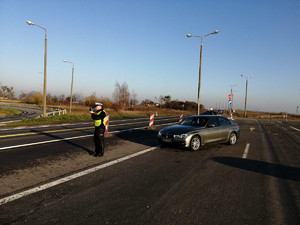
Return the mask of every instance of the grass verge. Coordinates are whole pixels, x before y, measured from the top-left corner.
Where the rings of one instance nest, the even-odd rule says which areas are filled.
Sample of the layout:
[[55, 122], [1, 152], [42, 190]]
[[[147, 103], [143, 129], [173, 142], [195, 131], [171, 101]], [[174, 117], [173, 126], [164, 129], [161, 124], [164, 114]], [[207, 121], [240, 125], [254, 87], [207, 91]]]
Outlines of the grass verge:
[[[6, 127], [28, 126], [35, 125], [58, 124], [68, 123], [85, 122], [90, 121], [88, 122], [93, 122], [89, 113], [77, 112], [71, 114], [57, 115], [49, 117], [31, 118], [24, 118], [20, 121], [18, 121], [10, 123], [3, 125]], [[117, 113], [110, 110], [106, 110], [107, 114], [112, 118], [134, 118], [149, 117], [151, 113], [155, 114], [155, 116], [169, 116], [178, 115], [178, 119], [181, 112], [182, 111], [170, 110], [161, 110], [157, 112], [141, 111], [123, 111], [123, 110]]]
[[0, 107], [0, 116], [9, 116], [19, 114], [23, 112], [21, 111], [7, 108], [4, 108]]
[[35, 125], [55, 124], [68, 123], [75, 122], [90, 121], [91, 119], [92, 118], [88, 115], [56, 115], [54, 116], [49, 117], [31, 118], [22, 118], [22, 120], [6, 124], [5, 126], [8, 127], [22, 126]]

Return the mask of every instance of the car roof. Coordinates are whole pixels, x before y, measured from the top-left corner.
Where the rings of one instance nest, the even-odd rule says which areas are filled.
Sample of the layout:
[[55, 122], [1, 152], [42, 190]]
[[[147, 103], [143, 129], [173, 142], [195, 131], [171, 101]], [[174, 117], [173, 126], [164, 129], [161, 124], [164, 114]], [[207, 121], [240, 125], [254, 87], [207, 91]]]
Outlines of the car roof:
[[211, 115], [215, 115], [218, 113], [216, 111], [208, 110], [210, 111], [206, 111], [200, 114], [206, 115], [205, 114]]
[[202, 114], [198, 115], [195, 115], [189, 116], [194, 118], [199, 117], [207, 118], [216, 117], [222, 117], [224, 116], [215, 115]]

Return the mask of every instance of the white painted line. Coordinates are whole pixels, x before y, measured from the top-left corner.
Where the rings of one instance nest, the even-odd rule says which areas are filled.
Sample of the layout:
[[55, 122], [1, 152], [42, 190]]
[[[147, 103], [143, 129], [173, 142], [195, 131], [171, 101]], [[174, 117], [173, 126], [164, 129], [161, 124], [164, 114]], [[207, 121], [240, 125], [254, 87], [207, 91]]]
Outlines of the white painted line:
[[247, 158], [248, 153], [250, 145], [248, 142], [245, 148], [245, 150], [243, 154], [242, 158]]
[[58, 139], [46, 141], [31, 143], [19, 145], [3, 147], [0, 148], [0, 152], [2, 150], [6, 150], [8, 149], [24, 147], [37, 145], [51, 143], [56, 142], [69, 140], [83, 138], [93, 136], [92, 133], [91, 135], [87, 135], [74, 137]]
[[0, 122], [0, 126], [1, 125], [3, 124], [3, 125], [8, 123], [22, 121], [20, 120], [14, 120], [10, 121], [6, 121]]
[[[80, 124], [82, 125], [89, 124], [94, 125], [94, 123], [92, 122], [82, 122], [80, 123], [73, 123], [57, 124], [49, 125], [49, 127], [53, 127], [66, 126], [66, 125], [71, 126]], [[12, 128], [0, 129], [0, 131], [12, 130], [29, 129], [39, 128], [43, 126], [44, 125], [39, 125], [41, 126], [26, 126], [16, 127]], [[172, 116], [168, 117], [158, 117], [155, 119], [170, 119], [178, 117], [179, 116]], [[146, 123], [148, 120], [148, 118], [135, 118], [137, 119], [132, 119], [133, 121], [140, 120], [145, 120]], [[125, 119], [126, 120], [114, 120], [110, 121], [110, 123], [114, 123], [118, 122], [129, 121]], [[11, 122], [15, 122], [17, 121], [15, 119], [14, 121], [6, 121], [2, 123]], [[22, 121], [21, 120], [17, 120], [18, 121]], [[1, 125], [1, 121], [0, 123]]]
[[3, 205], [7, 203], [21, 198], [40, 191], [47, 189], [60, 184], [77, 178], [94, 172], [113, 165], [124, 161], [138, 156], [154, 150], [158, 148], [158, 146], [155, 146], [133, 154], [120, 158], [104, 164], [94, 167], [78, 173], [62, 178], [40, 186], [12, 195], [4, 198], [0, 199], [0, 205]]
[[[70, 140], [84, 138], [93, 136], [93, 134], [89, 134], [91, 135], [86, 135], [73, 137], [57, 139], [53, 140], [38, 142], [30, 143], [26, 144], [18, 145], [3, 147], [0, 148], [0, 152], [2, 150], [12, 149], [15, 148], [19, 148], [24, 147], [37, 145], [44, 144], [52, 143], [61, 141], [65, 141]], [[107, 133], [110, 134], [117, 133], [126, 132], [134, 130], [136, 130], [148, 128], [148, 126], [144, 126], [146, 127], [141, 127], [128, 129], [119, 131], [114, 131]], [[175, 124], [173, 123], [168, 123], [166, 124], [162, 124], [156, 125], [154, 126], [159, 126], [166, 125]]]
[[300, 132], [300, 130], [294, 127], [291, 126], [289, 127], [295, 130]]

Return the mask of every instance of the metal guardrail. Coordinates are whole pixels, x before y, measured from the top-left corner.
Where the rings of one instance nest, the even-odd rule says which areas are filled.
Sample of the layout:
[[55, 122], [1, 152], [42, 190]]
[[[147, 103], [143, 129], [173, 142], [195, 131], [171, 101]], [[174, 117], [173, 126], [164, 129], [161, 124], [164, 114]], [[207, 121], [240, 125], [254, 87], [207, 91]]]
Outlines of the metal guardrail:
[[[61, 108], [57, 107], [47, 107], [48, 109], [50, 108], [51, 110], [55, 110], [47, 113], [46, 114], [47, 118], [49, 116], [53, 116], [59, 114], [57, 115], [66, 114], [67, 110], [66, 112], [66, 109]], [[38, 116], [40, 117], [44, 116], [42, 115]]]

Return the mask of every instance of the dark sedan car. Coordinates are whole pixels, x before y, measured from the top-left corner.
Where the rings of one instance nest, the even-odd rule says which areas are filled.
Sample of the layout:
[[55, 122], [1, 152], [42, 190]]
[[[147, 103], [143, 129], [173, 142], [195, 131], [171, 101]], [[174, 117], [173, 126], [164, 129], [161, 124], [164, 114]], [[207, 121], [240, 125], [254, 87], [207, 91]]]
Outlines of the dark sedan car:
[[170, 126], [163, 129], [159, 131], [157, 136], [158, 140], [162, 145], [167, 144], [177, 144], [181, 146], [187, 147], [194, 151], [199, 150], [201, 146], [205, 145], [206, 143], [219, 142], [226, 142], [232, 145], [236, 143], [240, 133], [239, 129], [239, 125], [235, 122], [226, 118], [221, 116], [211, 115], [198, 115], [194, 116], [191, 116], [186, 119], [177, 125]]
[[217, 112], [216, 111], [208, 110], [210, 111], [206, 111], [202, 113], [200, 114], [202, 115], [217, 115]]

